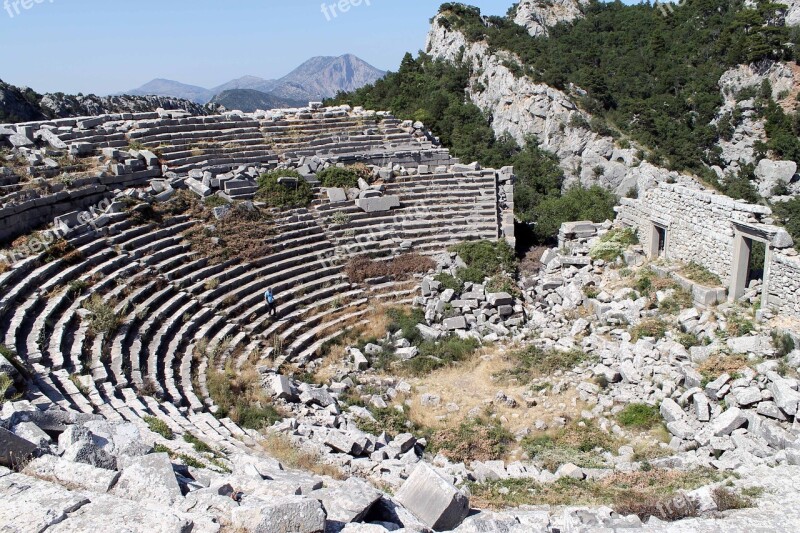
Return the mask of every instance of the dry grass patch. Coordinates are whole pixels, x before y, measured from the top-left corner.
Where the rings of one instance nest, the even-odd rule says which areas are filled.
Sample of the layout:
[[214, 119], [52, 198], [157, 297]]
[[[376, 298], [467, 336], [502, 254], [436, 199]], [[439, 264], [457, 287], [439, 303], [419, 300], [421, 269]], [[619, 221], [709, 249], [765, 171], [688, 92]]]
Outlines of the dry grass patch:
[[458, 426], [443, 429], [432, 432], [428, 440], [428, 451], [445, 456], [451, 461], [456, 463], [461, 462], [468, 464], [472, 461], [485, 461], [502, 459], [513, 441], [513, 436], [497, 419], [491, 420], [477, 418], [461, 422]]
[[708, 381], [712, 381], [725, 373], [732, 374], [736, 374], [748, 367], [748, 361], [746, 357], [742, 355], [734, 355], [719, 354], [710, 357], [701, 363], [697, 368], [698, 372]]
[[339, 480], [345, 480], [347, 477], [340, 469], [333, 465], [323, 463], [319, 454], [298, 448], [287, 436], [275, 433], [269, 433], [261, 444], [263, 450], [289, 468], [306, 471], [322, 476], [327, 476]]
[[351, 282], [356, 283], [361, 283], [367, 279], [385, 277], [398, 281], [406, 280], [415, 274], [424, 274], [435, 268], [436, 264], [431, 258], [414, 253], [400, 255], [387, 261], [379, 261], [362, 256], [351, 259], [345, 267], [345, 272]]
[[[493, 400], [501, 389], [507, 396], [517, 399], [518, 406], [513, 408], [501, 402], [492, 402], [491, 411], [503, 421], [503, 426], [513, 433], [527, 429], [538, 419], [549, 420], [556, 416], [577, 417], [586, 406], [579, 398], [575, 389], [569, 388], [556, 395], [539, 397], [525, 384], [500, 382], [496, 376], [508, 372], [514, 364], [504, 356], [503, 348], [499, 346], [488, 346], [482, 348], [470, 359], [461, 363], [458, 367], [446, 367], [408, 381], [414, 386], [411, 409], [409, 416], [414, 423], [421, 427], [436, 428], [456, 427], [467, 418], [470, 412], [484, 413], [488, 401]], [[440, 404], [435, 407], [422, 405], [421, 397], [424, 393], [440, 397]], [[528, 406], [522, 399], [526, 396], [537, 396], [537, 405]], [[450, 412], [446, 407], [451, 403], [458, 406], [458, 411]]]
[[668, 521], [695, 515], [696, 505], [684, 505], [675, 498], [686, 500], [681, 491], [689, 491], [724, 479], [725, 475], [715, 470], [701, 468], [687, 472], [655, 469], [646, 472], [616, 473], [597, 481], [563, 478], [551, 484], [541, 484], [531, 480], [512, 479], [472, 485], [472, 505], [480, 508], [501, 509], [526, 505], [547, 505], [562, 506], [585, 505], [611, 505], [620, 515], [638, 514], [643, 520], [652, 515]]

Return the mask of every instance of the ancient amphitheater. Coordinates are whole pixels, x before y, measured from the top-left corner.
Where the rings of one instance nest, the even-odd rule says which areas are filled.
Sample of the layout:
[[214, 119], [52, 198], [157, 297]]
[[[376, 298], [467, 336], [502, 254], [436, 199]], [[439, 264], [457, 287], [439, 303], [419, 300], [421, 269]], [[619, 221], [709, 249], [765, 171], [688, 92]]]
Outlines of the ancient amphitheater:
[[[127, 421], [173, 450], [194, 454], [189, 443], [166, 441], [148, 430], [155, 417], [177, 435], [192, 435], [217, 449], [252, 453], [259, 434], [211, 414], [217, 411], [206, 384], [209, 364], [221, 369], [249, 365], [311, 367], [321, 346], [347, 328], [366, 323], [381, 302], [409, 303], [417, 291], [406, 283], [384, 282], [361, 286], [351, 284], [342, 271], [346, 262], [359, 254], [384, 260], [409, 251], [430, 255], [444, 251], [448, 245], [471, 239], [513, 239], [513, 170], [481, 170], [475, 165], [461, 165], [418, 123], [402, 122], [385, 113], [313, 104], [305, 109], [192, 117], [182, 111], [101, 116], [0, 127], [0, 137], [24, 162], [24, 182], [10, 164], [0, 175], [0, 238], [16, 245], [5, 250], [0, 285], [0, 343], [12, 350], [31, 375], [24, 392], [34, 412], [72, 412], [71, 416], [100, 415], [109, 422]], [[222, 246], [190, 212], [153, 212], [183, 194], [196, 199], [221, 198], [251, 208], [258, 175], [275, 168], [296, 168], [316, 187], [314, 172], [324, 166], [360, 164], [373, 167], [379, 182], [370, 192], [314, 189], [316, 198], [308, 208], [269, 211], [269, 232], [259, 253], [242, 260], [240, 252], [213, 258], [193, 252], [186, 235], [197, 230], [212, 248]], [[120, 324], [107, 334], [91, 331], [91, 301], [112, 306]], [[263, 293], [270, 286], [278, 296], [276, 317], [267, 314]], [[242, 215], [223, 206], [214, 209], [216, 219]]]
[[[800, 523], [796, 479], [800, 471], [797, 317], [800, 312], [800, 258], [787, 231], [774, 225], [769, 208], [730, 200], [686, 176], [641, 177], [638, 198], [622, 198], [616, 221], [564, 223], [557, 247], [543, 251], [539, 268], [500, 288], [490, 278], [447, 286], [468, 263], [450, 246], [472, 240], [499, 250], [515, 243], [513, 216], [514, 171], [485, 169], [458, 161], [419, 123], [398, 120], [387, 113], [310, 104], [307, 108], [201, 117], [174, 110], [0, 126], [0, 241], [6, 243], [0, 264], [0, 385], [5, 396], [0, 415], [0, 531], [329, 532], [440, 531], [517, 533], [645, 528], [649, 531], [746, 531]], [[221, 403], [250, 393], [235, 381], [246, 374], [259, 390], [258, 409], [276, 409], [269, 428], [233, 418]], [[390, 370], [415, 358], [441, 362], [449, 340], [470, 343], [475, 357], [413, 376]], [[261, 202], [269, 174], [279, 195], [309, 192], [306, 208], [275, 208]], [[325, 171], [341, 167], [362, 171], [358, 187], [323, 187]], [[354, 268], [390, 267], [411, 257], [424, 266], [409, 277], [354, 272]], [[384, 322], [390, 308], [414, 309], [420, 319], [390, 331]], [[375, 337], [351, 338], [330, 353], [332, 342], [353, 331], [372, 331]], [[263, 296], [269, 287], [277, 297], [273, 316]], [[428, 441], [455, 434], [451, 449]], [[219, 375], [228, 381], [221, 397]], [[419, 352], [425, 341], [434, 353]]]

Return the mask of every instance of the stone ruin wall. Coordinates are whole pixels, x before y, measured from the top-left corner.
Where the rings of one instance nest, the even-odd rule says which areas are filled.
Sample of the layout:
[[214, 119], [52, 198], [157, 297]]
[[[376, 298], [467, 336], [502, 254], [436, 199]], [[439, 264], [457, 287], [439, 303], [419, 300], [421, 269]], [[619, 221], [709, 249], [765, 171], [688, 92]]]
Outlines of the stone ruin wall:
[[757, 228], [772, 236], [768, 254], [768, 305], [781, 313], [800, 317], [800, 260], [785, 230], [768, 224], [772, 213], [768, 207], [737, 201], [723, 195], [672, 184], [663, 183], [642, 193], [638, 199], [622, 198], [616, 220], [626, 226], [636, 228], [641, 243], [646, 251], [651, 249], [652, 223], [667, 228], [666, 258], [687, 264], [693, 261], [703, 266], [720, 278], [724, 287], [730, 288], [734, 266], [736, 224]]

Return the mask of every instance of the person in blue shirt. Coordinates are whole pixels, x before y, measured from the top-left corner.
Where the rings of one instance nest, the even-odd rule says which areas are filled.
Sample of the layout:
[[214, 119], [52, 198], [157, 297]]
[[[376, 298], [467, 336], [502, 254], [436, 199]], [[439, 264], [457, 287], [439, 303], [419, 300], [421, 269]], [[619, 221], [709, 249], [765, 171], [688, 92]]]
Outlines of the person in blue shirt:
[[268, 314], [273, 315], [277, 314], [276, 313], [275, 298], [273, 293], [272, 288], [268, 288], [265, 294], [265, 298], [267, 306]]

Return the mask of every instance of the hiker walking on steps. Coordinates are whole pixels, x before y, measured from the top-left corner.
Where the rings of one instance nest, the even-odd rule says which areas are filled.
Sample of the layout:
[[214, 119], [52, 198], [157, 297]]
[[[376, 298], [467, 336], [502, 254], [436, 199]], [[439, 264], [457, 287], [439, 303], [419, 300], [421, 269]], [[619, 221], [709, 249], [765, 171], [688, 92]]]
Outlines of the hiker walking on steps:
[[268, 314], [271, 315], [275, 315], [276, 313], [275, 298], [272, 289], [268, 288], [265, 294], [265, 298], [267, 306]]

